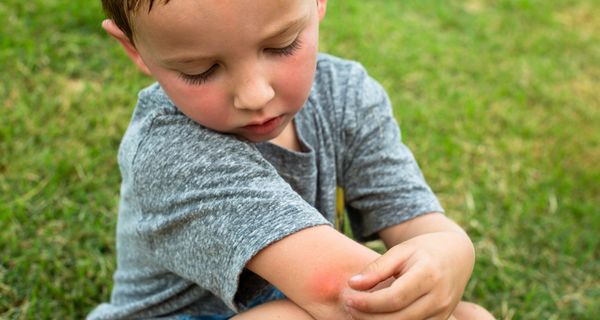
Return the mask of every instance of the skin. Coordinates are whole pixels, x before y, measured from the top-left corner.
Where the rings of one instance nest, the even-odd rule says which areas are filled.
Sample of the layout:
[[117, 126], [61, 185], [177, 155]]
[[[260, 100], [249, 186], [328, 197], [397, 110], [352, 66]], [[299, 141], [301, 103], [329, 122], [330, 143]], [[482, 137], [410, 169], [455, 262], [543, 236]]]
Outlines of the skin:
[[[325, 13], [325, 1], [257, 1], [252, 5], [261, 10], [248, 10], [246, 2], [207, 0], [199, 2], [192, 0], [178, 0], [154, 7], [148, 14], [137, 14], [133, 20], [135, 47], [111, 20], [104, 21], [103, 27], [121, 43], [131, 58], [141, 70], [154, 77], [181, 111], [195, 121], [216, 131], [233, 134], [253, 142], [273, 140], [294, 149], [296, 140], [292, 119], [302, 107], [308, 96], [316, 68], [316, 58], [318, 47], [318, 26]], [[260, 128], [256, 126], [274, 119], [277, 123], [271, 128]]]
[[[235, 135], [253, 142], [269, 141], [290, 149], [299, 150], [293, 118], [307, 99], [315, 72], [319, 23], [325, 15], [327, 0], [290, 0], [282, 1], [265, 0], [239, 1], [206, 0], [174, 0], [165, 5], [157, 4], [150, 12], [144, 7], [132, 17], [135, 44], [110, 20], [103, 21], [103, 28], [121, 44], [133, 62], [144, 72], [154, 77], [181, 111], [195, 121], [218, 132]], [[477, 305], [458, 303], [473, 268], [474, 255], [472, 243], [462, 229], [441, 214], [432, 213], [383, 230], [379, 234], [390, 250], [382, 256], [327, 226], [312, 227], [292, 234], [262, 250], [248, 262], [246, 267], [283, 291], [289, 300], [267, 303], [236, 316], [237, 319], [423, 319], [447, 319], [455, 308], [463, 319], [489, 319]], [[362, 278], [351, 278], [360, 273]]]
[[325, 268], [321, 268], [314, 273], [310, 280], [312, 281], [308, 283], [308, 290], [315, 293], [316, 296], [323, 300], [329, 300], [333, 298], [335, 299], [343, 287], [344, 281], [348, 275], [343, 274], [339, 272], [338, 268], [327, 268], [330, 266], [325, 266]]
[[[358, 277], [349, 280], [349, 285], [357, 291], [345, 296], [346, 303], [351, 306], [349, 310], [354, 319], [419, 319], [423, 318], [444, 319], [449, 318], [455, 308], [463, 310], [465, 303], [459, 301], [472, 270], [474, 262], [474, 248], [466, 233], [457, 225], [442, 214], [432, 213], [383, 230], [379, 234], [389, 250], [386, 254], [365, 268]], [[473, 312], [466, 315], [462, 319], [494, 319], [485, 309], [479, 307], [483, 312]], [[371, 292], [366, 292], [373, 286], [390, 277], [396, 278], [389, 287]]]

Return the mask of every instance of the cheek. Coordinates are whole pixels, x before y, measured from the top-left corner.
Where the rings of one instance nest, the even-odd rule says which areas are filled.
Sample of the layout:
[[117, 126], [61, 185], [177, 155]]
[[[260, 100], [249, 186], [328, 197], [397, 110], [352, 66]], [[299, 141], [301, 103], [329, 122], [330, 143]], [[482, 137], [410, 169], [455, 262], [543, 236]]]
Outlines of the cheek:
[[159, 82], [167, 94], [180, 111], [196, 122], [212, 129], [220, 129], [226, 122], [228, 114], [223, 110], [227, 110], [227, 97], [222, 91], [215, 87], [210, 85], [196, 86], [190, 86], [177, 79], [172, 79], [169, 81]]
[[296, 56], [290, 57], [284, 67], [279, 69], [277, 80], [278, 87], [281, 97], [285, 99], [290, 103], [294, 103], [296, 105], [302, 106], [307, 98], [313, 81], [316, 65], [316, 49], [313, 45], [312, 47], [303, 47]]

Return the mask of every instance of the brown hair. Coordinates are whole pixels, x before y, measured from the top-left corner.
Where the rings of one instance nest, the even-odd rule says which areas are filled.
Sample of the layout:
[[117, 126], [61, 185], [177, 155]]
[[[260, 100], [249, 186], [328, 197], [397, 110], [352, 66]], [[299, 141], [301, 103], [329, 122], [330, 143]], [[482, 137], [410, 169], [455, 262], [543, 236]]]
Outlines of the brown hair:
[[[130, 22], [132, 15], [139, 11], [141, 7], [147, 4], [148, 6], [148, 13], [152, 8], [155, 0], [102, 0], [102, 6], [108, 18], [114, 21], [114, 22], [125, 34], [133, 44], [133, 29]], [[159, 0], [164, 4], [168, 3], [171, 0]]]

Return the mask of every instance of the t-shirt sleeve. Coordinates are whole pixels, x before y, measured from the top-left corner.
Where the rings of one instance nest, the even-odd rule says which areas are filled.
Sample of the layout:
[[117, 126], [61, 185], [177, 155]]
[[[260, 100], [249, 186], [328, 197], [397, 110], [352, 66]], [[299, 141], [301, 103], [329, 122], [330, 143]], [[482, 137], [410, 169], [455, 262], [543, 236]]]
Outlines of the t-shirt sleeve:
[[156, 263], [168, 270], [199, 285], [219, 297], [233, 310], [243, 309], [245, 303], [267, 284], [264, 280], [244, 269], [247, 262], [256, 254], [271, 243], [304, 228], [328, 223], [318, 212], [294, 192], [252, 145], [227, 135], [219, 134], [201, 127], [185, 117], [161, 116], [155, 118], [139, 147], [133, 164], [135, 193], [138, 198], [140, 217], [137, 226], [137, 231], [147, 244], [148, 249]]
[[345, 110], [343, 164], [343, 183], [347, 209], [355, 237], [363, 241], [375, 238], [377, 232], [387, 227], [398, 224], [423, 214], [431, 212], [444, 212], [438, 200], [426, 182], [412, 153], [401, 141], [400, 129], [393, 115], [389, 99], [381, 85], [367, 75], [362, 67], [356, 67], [350, 77], [344, 103]]

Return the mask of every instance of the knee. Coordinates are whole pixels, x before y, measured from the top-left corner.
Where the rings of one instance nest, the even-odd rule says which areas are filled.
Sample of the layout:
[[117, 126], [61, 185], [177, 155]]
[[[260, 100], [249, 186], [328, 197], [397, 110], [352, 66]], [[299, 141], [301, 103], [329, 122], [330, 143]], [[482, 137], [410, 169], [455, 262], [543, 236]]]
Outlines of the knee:
[[232, 320], [251, 320], [276, 319], [299, 320], [306, 320], [313, 319], [308, 313], [292, 302], [286, 299], [281, 299], [267, 302], [250, 309], [233, 317]]
[[469, 302], [461, 301], [454, 310], [453, 315], [457, 320], [472, 320], [470, 319], [477, 320], [494, 320], [495, 318], [490, 312], [481, 306], [474, 303]]

